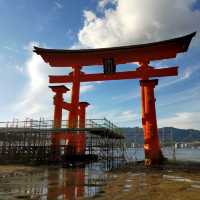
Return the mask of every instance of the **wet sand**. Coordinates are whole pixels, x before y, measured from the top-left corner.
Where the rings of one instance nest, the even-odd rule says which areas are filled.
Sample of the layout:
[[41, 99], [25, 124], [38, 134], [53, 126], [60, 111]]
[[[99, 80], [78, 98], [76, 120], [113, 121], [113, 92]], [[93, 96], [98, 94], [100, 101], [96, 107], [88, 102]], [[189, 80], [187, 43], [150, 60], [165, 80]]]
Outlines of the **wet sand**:
[[3, 178], [12, 176], [16, 176], [25, 175], [31, 173], [35, 173], [33, 172], [39, 171], [38, 167], [27, 166], [23, 165], [0, 165], [0, 178]]
[[200, 200], [200, 163], [191, 163], [181, 162], [171, 163], [169, 162], [164, 165], [151, 168], [147, 168], [141, 163], [138, 164], [130, 163], [118, 169], [115, 169], [108, 172], [103, 172], [102, 169], [95, 166], [86, 169], [82, 168], [68, 168], [41, 166], [34, 167], [18, 165], [0, 165], [0, 200], [29, 199], [50, 199], [54, 200], [58, 199], [73, 200], [93, 199], [102, 200], [187, 200]]
[[154, 168], [147, 168], [142, 165], [130, 165], [121, 169], [115, 170], [109, 172], [109, 179], [106, 185], [102, 187], [101, 192], [94, 197], [94, 199], [103, 200], [134, 200], [138, 199], [143, 200], [200, 200], [200, 168], [198, 168], [199, 164], [191, 165], [191, 162], [190, 165], [186, 167], [180, 164], [170, 164], [163, 166], [158, 166]]

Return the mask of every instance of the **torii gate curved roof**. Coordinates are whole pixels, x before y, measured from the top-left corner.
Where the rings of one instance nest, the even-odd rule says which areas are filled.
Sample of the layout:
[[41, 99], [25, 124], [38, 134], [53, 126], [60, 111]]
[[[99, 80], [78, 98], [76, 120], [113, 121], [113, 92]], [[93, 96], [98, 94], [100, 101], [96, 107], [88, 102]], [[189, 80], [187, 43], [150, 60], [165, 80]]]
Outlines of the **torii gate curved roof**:
[[195, 36], [196, 32], [193, 33], [180, 37], [168, 40], [157, 42], [145, 44], [125, 46], [107, 48], [91, 49], [70, 50], [60, 49], [49, 49], [34, 47], [34, 51], [43, 58], [45, 62], [49, 63], [53, 67], [65, 67], [78, 66], [103, 65], [103, 59], [113, 58], [116, 64], [122, 64], [134, 62], [149, 61], [158, 60], [162, 59], [175, 58], [177, 53], [186, 52], [192, 39]]

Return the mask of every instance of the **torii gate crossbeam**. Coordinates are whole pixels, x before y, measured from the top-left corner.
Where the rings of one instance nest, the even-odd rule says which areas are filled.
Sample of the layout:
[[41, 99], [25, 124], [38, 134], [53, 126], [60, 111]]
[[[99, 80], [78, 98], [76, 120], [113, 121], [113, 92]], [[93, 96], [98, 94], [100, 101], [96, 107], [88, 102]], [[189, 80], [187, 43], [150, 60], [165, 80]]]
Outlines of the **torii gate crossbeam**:
[[[144, 79], [148, 76], [149, 77], [159, 77], [170, 76], [174, 76], [178, 75], [178, 67], [172, 67], [168, 68], [164, 68], [158, 69], [148, 68], [144, 71], [139, 69], [139, 67], [136, 71], [118, 72], [117, 72], [113, 74], [106, 75], [102, 73], [94, 74], [85, 74], [83, 72], [80, 78], [80, 82], [84, 82], [101, 81], [115, 80], [134, 79], [140, 78]], [[69, 76], [65, 75], [61, 76], [59, 75], [49, 76], [49, 83], [71, 83], [73, 82], [73, 78], [72, 74], [68, 75]]]

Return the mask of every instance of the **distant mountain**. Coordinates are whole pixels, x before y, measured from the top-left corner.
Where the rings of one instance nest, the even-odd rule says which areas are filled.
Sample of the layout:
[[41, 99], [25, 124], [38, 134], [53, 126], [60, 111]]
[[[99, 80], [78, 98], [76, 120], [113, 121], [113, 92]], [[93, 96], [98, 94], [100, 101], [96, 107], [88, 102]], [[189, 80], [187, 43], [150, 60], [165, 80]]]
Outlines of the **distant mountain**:
[[[189, 142], [200, 141], [200, 132], [199, 130], [187, 129], [180, 129], [172, 127], [165, 127], [159, 129], [159, 138], [161, 141], [168, 142]], [[138, 127], [133, 127], [135, 128], [121, 128], [122, 131], [128, 143], [137, 142], [135, 143], [142, 144], [143, 142], [143, 129]]]

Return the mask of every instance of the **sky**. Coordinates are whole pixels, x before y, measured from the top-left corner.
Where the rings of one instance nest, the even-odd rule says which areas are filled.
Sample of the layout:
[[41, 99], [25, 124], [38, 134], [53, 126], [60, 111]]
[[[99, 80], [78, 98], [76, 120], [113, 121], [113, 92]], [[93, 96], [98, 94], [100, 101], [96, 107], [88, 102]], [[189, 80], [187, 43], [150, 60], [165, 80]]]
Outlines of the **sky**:
[[[48, 75], [61, 75], [68, 74], [72, 68], [51, 68], [37, 55], [32, 51], [34, 45], [46, 48], [76, 49], [85, 48], [98, 48], [155, 42], [185, 35], [197, 30], [197, 35], [192, 41], [188, 52], [180, 54], [174, 59], [151, 62], [150, 65], [158, 68], [174, 66], [179, 66], [179, 75], [175, 77], [169, 77], [159, 78], [159, 83], [155, 90], [158, 127], [171, 126], [188, 129], [200, 129], [200, 6], [200, 0], [82, 0], [0, 0], [0, 92], [0, 121], [9, 121], [14, 119], [23, 120], [27, 118], [39, 119], [41, 117], [47, 119], [53, 119], [53, 95], [49, 88]], [[87, 114], [87, 118], [107, 118], [119, 126], [128, 127], [141, 126], [141, 108], [139, 80], [121, 80], [120, 81], [94, 82], [81, 84], [81, 101], [86, 101], [90, 103]], [[103, 72], [102, 66], [95, 66], [91, 67], [84, 67], [83, 71], [87, 73]], [[134, 70], [137, 66], [132, 63], [117, 66], [118, 71]], [[70, 92], [65, 97], [66, 102], [70, 102]], [[67, 112], [63, 111], [63, 120], [67, 119]], [[71, 84], [66, 86], [70, 88]]]

